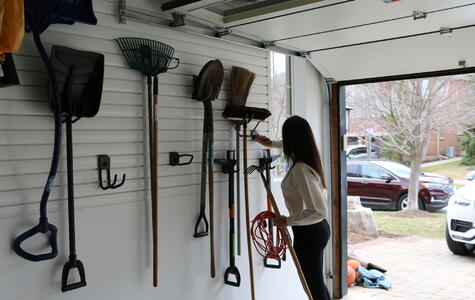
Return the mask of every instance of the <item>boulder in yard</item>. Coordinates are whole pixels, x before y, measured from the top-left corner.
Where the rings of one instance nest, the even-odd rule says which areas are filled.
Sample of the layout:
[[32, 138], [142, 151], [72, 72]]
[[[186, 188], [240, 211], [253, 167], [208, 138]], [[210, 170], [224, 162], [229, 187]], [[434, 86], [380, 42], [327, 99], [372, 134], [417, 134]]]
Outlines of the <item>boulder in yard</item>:
[[349, 232], [378, 236], [378, 231], [376, 223], [373, 212], [370, 208], [366, 208], [361, 205], [360, 197], [351, 196], [347, 196], [347, 210], [348, 232]]

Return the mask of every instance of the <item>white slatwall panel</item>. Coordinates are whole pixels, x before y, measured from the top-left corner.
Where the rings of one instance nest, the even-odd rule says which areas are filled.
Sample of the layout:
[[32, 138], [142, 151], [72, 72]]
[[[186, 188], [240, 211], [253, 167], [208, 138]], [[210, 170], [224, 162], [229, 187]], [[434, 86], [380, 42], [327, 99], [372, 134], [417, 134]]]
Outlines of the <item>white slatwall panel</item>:
[[[221, 113], [229, 98], [230, 69], [234, 65], [244, 66], [256, 73], [257, 77], [248, 100], [250, 106], [268, 107], [268, 56], [265, 51], [222, 41], [128, 21], [127, 25], [116, 24], [115, 1], [94, 1], [98, 25], [53, 26], [41, 36], [49, 53], [52, 44], [104, 53], [106, 65], [103, 96], [100, 111], [95, 118], [81, 120], [73, 126], [75, 165], [76, 223], [78, 255], [85, 265], [88, 284], [86, 288], [64, 294], [59, 291], [61, 269], [67, 257], [67, 196], [65, 134], [63, 138], [62, 161], [48, 205], [50, 222], [59, 227], [60, 255], [55, 260], [38, 263], [28, 262], [16, 256], [11, 249], [11, 240], [37, 223], [38, 205], [49, 168], [52, 146], [54, 125], [47, 101], [47, 77], [30, 35], [26, 35], [23, 48], [14, 56], [22, 85], [1, 89], [0, 94], [0, 299], [246, 299], [250, 298], [246, 256], [239, 257], [237, 263], [243, 277], [242, 288], [223, 286], [223, 273], [228, 264], [227, 215], [227, 178], [220, 173], [216, 174], [217, 279], [211, 280], [208, 275], [209, 239], [192, 239], [192, 232], [198, 211], [203, 113], [202, 104], [191, 99], [192, 79], [209, 59], [220, 58], [225, 68], [225, 80], [222, 92], [214, 104], [216, 157], [224, 157], [225, 150], [234, 148], [234, 132], [228, 122], [222, 119]], [[159, 134], [160, 260], [160, 288], [151, 288], [151, 255], [147, 168], [146, 114], [144, 77], [126, 66], [113, 37], [139, 36], [157, 40], [173, 46], [181, 62], [178, 68], [160, 76]], [[255, 254], [257, 293], [263, 300], [273, 294], [274, 299], [299, 299], [299, 282], [290, 263], [277, 273], [263, 269], [261, 261]], [[127, 182], [120, 189], [104, 191], [98, 187], [96, 159], [97, 154], [110, 154], [114, 174], [127, 173]], [[195, 154], [194, 164], [184, 167], [172, 167], [167, 164], [169, 151]], [[251, 189], [254, 214], [264, 209], [265, 203], [261, 186], [253, 177]], [[129, 3], [145, 9], [158, 9], [154, 1], [136, 0]], [[250, 157], [253, 161], [261, 155], [258, 145], [250, 143]], [[260, 128], [265, 134], [269, 127], [265, 122]], [[275, 289], [275, 283], [280, 281], [283, 289]], [[243, 254], [247, 250], [243, 236]], [[27, 246], [42, 244], [37, 240]]]

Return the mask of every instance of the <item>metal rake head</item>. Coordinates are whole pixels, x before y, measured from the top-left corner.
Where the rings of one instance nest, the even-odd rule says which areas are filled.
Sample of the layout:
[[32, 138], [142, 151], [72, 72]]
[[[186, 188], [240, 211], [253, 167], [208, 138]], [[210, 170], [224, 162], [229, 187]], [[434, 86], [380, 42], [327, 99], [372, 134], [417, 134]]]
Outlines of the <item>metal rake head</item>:
[[257, 170], [260, 173], [264, 172], [262, 171], [264, 170], [260, 167], [256, 165], [253, 165], [249, 166], [246, 170], [246, 174], [250, 175], [251, 174], [255, 171]]

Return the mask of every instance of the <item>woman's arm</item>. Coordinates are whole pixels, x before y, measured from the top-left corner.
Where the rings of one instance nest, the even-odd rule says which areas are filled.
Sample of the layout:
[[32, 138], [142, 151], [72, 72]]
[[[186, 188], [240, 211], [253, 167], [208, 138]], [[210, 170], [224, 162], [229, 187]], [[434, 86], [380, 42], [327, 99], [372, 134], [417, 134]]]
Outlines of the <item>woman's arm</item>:
[[262, 145], [266, 147], [278, 149], [283, 149], [283, 145], [282, 141], [273, 141], [268, 138], [268, 137], [261, 135], [257, 134], [255, 138], [255, 141]]
[[300, 225], [311, 224], [313, 220], [316, 222], [320, 221], [326, 217], [327, 210], [327, 206], [325, 201], [326, 197], [324, 195], [325, 191], [322, 187], [319, 178], [311, 168], [305, 165], [299, 165], [298, 169], [293, 170], [294, 174], [294, 182], [298, 190], [300, 198], [304, 203], [305, 209], [292, 216], [287, 217], [287, 225], [291, 226], [296, 225]]

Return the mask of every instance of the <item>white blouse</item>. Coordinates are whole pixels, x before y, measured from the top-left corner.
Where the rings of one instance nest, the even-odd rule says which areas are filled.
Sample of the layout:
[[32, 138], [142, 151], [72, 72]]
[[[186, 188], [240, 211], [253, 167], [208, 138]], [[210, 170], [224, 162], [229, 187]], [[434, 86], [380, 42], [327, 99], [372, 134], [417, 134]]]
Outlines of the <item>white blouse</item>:
[[[291, 226], [306, 225], [311, 225], [319, 222], [327, 218], [327, 194], [326, 190], [323, 186], [319, 175], [308, 165], [302, 162], [298, 162], [292, 167], [282, 181], [281, 186], [286, 206], [290, 214], [287, 218], [287, 225]], [[270, 147], [283, 151], [283, 140], [272, 141]]]
[[282, 181], [281, 186], [286, 206], [290, 215], [287, 219], [287, 225], [292, 226], [305, 225], [309, 225], [317, 223], [321, 221], [327, 217], [327, 195], [326, 190], [323, 186], [319, 175], [308, 165], [302, 162], [297, 162], [289, 171]]

